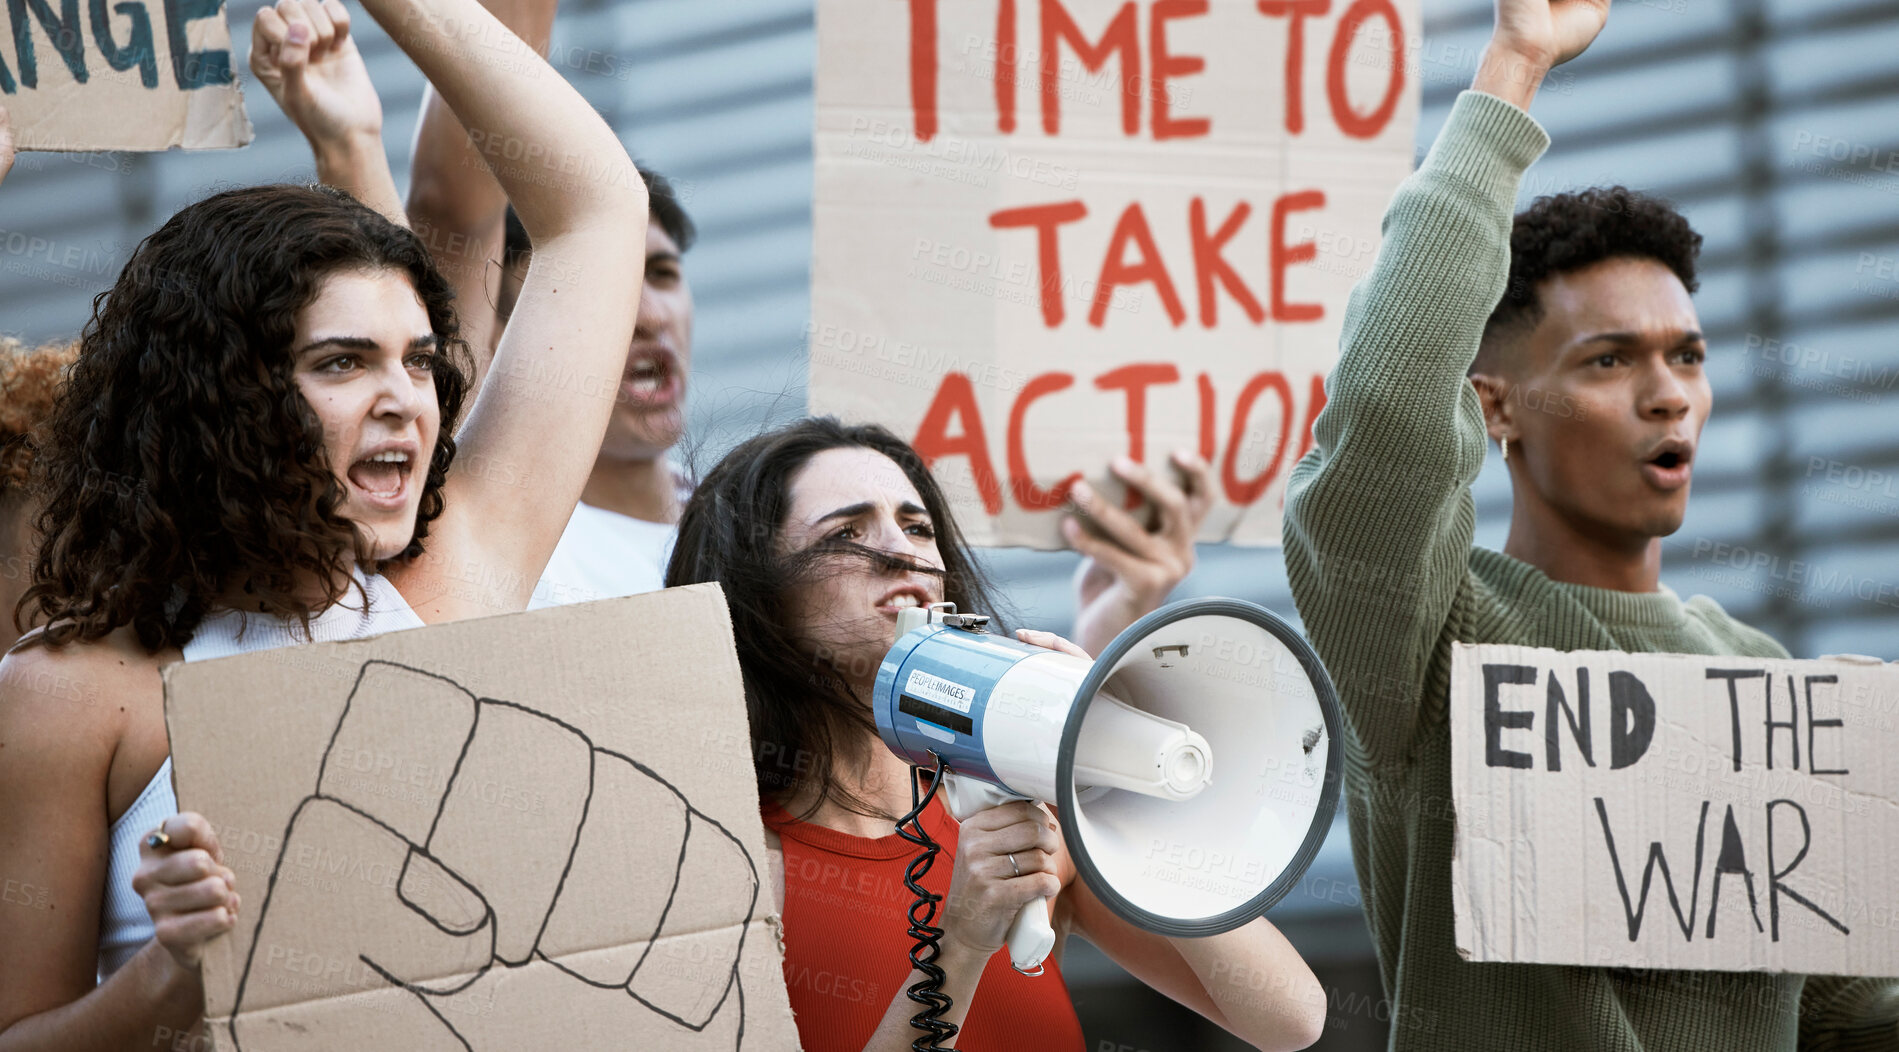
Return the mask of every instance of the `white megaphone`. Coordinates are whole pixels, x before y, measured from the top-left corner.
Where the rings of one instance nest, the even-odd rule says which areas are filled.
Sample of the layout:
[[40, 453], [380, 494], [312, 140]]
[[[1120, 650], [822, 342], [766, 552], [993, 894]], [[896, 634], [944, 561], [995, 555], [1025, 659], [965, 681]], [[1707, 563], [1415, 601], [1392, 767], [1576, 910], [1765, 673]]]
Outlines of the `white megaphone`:
[[[1341, 724], [1336, 694], [1315, 653], [1297, 631], [1259, 605], [1231, 599], [1201, 599], [1172, 604], [1143, 618], [1116, 637], [1094, 662], [988, 633], [986, 615], [957, 614], [952, 603], [901, 611], [896, 641], [880, 667], [872, 703], [879, 732], [889, 748], [919, 767], [934, 767], [940, 757], [949, 772], [942, 787], [950, 811], [959, 821], [984, 808], [1020, 798], [1053, 803], [1078, 876], [1117, 914], [1141, 928], [1170, 936], [1204, 936], [1232, 930], [1262, 915], [1298, 881], [1328, 833], [1339, 795]], [[1018, 971], [1036, 975], [1055, 941], [1045, 900], [1026, 904], [1008, 932], [1009, 957]]]

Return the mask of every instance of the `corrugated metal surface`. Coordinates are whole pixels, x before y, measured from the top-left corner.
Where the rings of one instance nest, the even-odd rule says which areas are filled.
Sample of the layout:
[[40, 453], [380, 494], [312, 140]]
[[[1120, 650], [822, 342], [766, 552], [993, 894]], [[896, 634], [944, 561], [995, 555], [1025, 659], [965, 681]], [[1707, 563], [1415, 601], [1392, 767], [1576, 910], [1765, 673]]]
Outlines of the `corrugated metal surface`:
[[[1700, 311], [1713, 348], [1716, 413], [1705, 435], [1689, 521], [1666, 545], [1665, 577], [1680, 593], [1707, 592], [1804, 655], [1849, 650], [1888, 656], [1899, 592], [1899, 124], [1899, 3], [1894, 0], [1618, 0], [1607, 36], [1584, 59], [1552, 76], [1535, 107], [1557, 144], [1529, 178], [1524, 195], [1616, 181], [1674, 198], [1707, 237]], [[565, 6], [552, 57], [620, 129], [632, 152], [676, 179], [703, 234], [688, 263], [700, 306], [692, 396], [693, 457], [702, 468], [740, 436], [801, 413], [810, 244], [810, 111], [814, 33], [810, 0], [582, 0]], [[242, 153], [27, 157], [0, 193], [0, 329], [33, 340], [74, 332], [138, 238], [178, 207], [218, 186], [310, 177], [306, 147], [254, 83], [248, 97], [259, 140]], [[1489, 0], [1426, 0], [1426, 33], [1413, 58], [1426, 90], [1420, 141], [1427, 144], [1472, 70], [1489, 28]], [[1341, 827], [1311, 878], [1279, 913], [1312, 952], [1346, 959], [1367, 953]], [[1185, 594], [1235, 593], [1293, 613], [1281, 563], [1274, 553], [1207, 548]], [[990, 560], [1026, 622], [1066, 623], [1071, 557], [1002, 551]], [[359, 32], [385, 103], [388, 148], [402, 176], [421, 82], [402, 57], [365, 18]], [[1508, 514], [1508, 482], [1494, 459], [1477, 486], [1483, 544], [1501, 545]], [[1377, 1042], [1376, 1007], [1342, 1015], [1334, 1005], [1336, 1047]], [[242, 0], [231, 16], [240, 67], [256, 2]]]

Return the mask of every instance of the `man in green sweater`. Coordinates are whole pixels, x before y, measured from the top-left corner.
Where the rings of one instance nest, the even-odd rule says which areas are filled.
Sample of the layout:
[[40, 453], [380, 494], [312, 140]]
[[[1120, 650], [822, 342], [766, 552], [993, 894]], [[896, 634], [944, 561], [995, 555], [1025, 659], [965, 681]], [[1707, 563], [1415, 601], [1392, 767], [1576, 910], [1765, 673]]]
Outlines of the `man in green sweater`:
[[[1898, 999], [1887, 981], [1772, 975], [1465, 963], [1455, 951], [1450, 888], [1454, 839], [1447, 707], [1452, 642], [1652, 652], [1786, 656], [1779, 644], [1700, 596], [1685, 602], [1660, 584], [1661, 540], [1682, 524], [1696, 444], [1712, 404], [1691, 292], [1699, 238], [1665, 205], [1615, 189], [1542, 202], [1515, 225], [1524, 256], [1512, 270], [1513, 205], [1521, 175], [1549, 144], [1526, 110], [1545, 73], [1585, 50], [1605, 23], [1609, 0], [1497, 0], [1497, 25], [1471, 90], [1459, 98], [1432, 152], [1389, 205], [1378, 262], [1352, 294], [1340, 353], [1311, 453], [1296, 466], [1286, 504], [1285, 552], [1293, 593], [1309, 634], [1340, 689], [1348, 719], [1346, 778], [1355, 862], [1391, 1008], [1392, 1049], [1733, 1050], [1899, 1046]], [[1473, 546], [1474, 510], [1469, 490], [1487, 453], [1486, 434], [1503, 446], [1514, 489], [1512, 527], [1503, 553]]]

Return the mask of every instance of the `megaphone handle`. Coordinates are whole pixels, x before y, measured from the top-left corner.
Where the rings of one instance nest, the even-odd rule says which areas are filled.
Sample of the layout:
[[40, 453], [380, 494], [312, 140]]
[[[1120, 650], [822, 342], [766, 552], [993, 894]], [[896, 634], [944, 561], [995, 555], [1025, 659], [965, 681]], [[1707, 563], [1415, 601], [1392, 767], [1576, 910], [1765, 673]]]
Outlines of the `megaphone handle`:
[[1023, 906], [1009, 929], [1007, 945], [1012, 965], [1019, 973], [1032, 977], [1042, 975], [1042, 965], [1054, 946], [1056, 937], [1049, 920], [1049, 904], [1046, 898], [1035, 898]]
[[[1042, 974], [1042, 964], [1054, 947], [1055, 935], [1049, 920], [1049, 901], [1044, 898], [1036, 898], [1023, 906], [1010, 926], [1007, 938], [1007, 945], [1012, 966], [1023, 975], [1035, 976]], [[959, 776], [952, 771], [945, 775], [942, 791], [951, 815], [961, 822], [980, 810], [1025, 798], [1004, 791], [991, 783], [974, 778]]]

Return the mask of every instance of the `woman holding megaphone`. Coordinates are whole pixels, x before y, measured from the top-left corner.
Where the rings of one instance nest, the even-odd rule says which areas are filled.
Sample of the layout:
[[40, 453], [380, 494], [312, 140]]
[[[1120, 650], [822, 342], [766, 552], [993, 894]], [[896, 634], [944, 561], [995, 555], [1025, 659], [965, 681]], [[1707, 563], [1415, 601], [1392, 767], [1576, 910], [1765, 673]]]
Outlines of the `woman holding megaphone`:
[[[1055, 821], [1041, 806], [1019, 801], [978, 811], [959, 825], [936, 803], [918, 821], [954, 860], [928, 872], [922, 885], [942, 897], [936, 977], [911, 967], [904, 868], [916, 849], [891, 828], [912, 806], [912, 768], [880, 742], [869, 701], [879, 664], [892, 644], [900, 610], [946, 600], [963, 610], [993, 611], [984, 580], [931, 473], [908, 444], [880, 427], [805, 419], [739, 445], [706, 476], [684, 511], [667, 585], [719, 581], [728, 596], [745, 679], [756, 770], [768, 828], [779, 840], [771, 868], [785, 924], [786, 980], [807, 1052], [907, 1049], [916, 1038], [911, 983], [933, 980], [950, 1005], [938, 1018], [959, 1028], [953, 1044], [962, 1050], [1082, 1049], [1082, 1034], [1055, 955], [1040, 978], [1016, 973], [1003, 949], [1011, 922], [1026, 903], [1049, 898], [1056, 932], [1088, 939], [1145, 983], [1260, 1048], [1304, 1048], [1318, 1038], [1326, 1010], [1323, 990], [1289, 942], [1264, 918], [1222, 935], [1181, 940], [1145, 932], [1118, 918], [1076, 877]], [[1194, 533], [1183, 491], [1154, 471], [1120, 472], [1160, 510], [1162, 532]], [[1133, 521], [1086, 491], [1076, 497], [1109, 535]], [[1080, 648], [1051, 634], [1023, 630], [1017, 639], [1086, 656]], [[1186, 491], [1204, 490], [1205, 467], [1185, 460]]]
[[[174, 813], [160, 669], [175, 661], [522, 609], [581, 492], [606, 424], [632, 335], [643, 263], [644, 185], [615, 135], [580, 95], [526, 48], [495, 49], [509, 34], [476, 0], [363, 0], [467, 125], [557, 164], [565, 179], [521, 165], [496, 173], [537, 245], [536, 258], [497, 356], [496, 375], [543, 374], [558, 381], [490, 385], [459, 420], [468, 389], [450, 291], [421, 239], [338, 191], [274, 185], [224, 192], [185, 208], [139, 246], [83, 332], [78, 359], [38, 454], [45, 538], [22, 609], [41, 625], [0, 662], [0, 948], [0, 1049], [198, 1048], [204, 994], [198, 965], [207, 945], [232, 929], [237, 911], [264, 902], [262, 880], [239, 889], [233, 858], [201, 815]], [[286, 41], [336, 40], [342, 5], [283, 0]], [[476, 462], [514, 462], [513, 475], [449, 470], [458, 450]]]

